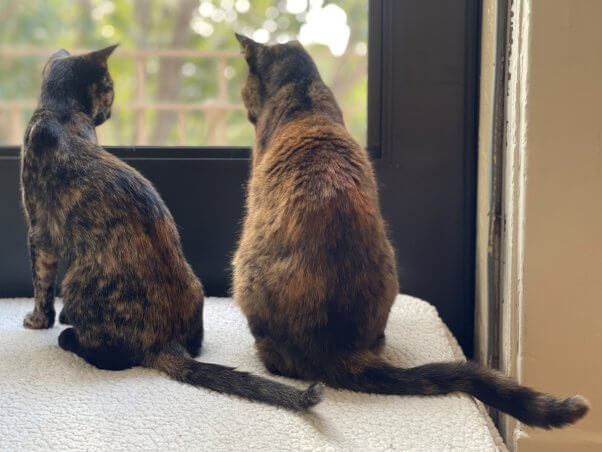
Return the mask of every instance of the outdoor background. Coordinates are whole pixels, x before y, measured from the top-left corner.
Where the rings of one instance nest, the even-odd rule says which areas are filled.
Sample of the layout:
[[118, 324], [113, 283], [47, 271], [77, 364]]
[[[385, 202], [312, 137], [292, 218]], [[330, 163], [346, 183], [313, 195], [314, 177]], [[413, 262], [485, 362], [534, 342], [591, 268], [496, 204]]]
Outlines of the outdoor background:
[[80, 52], [120, 43], [109, 64], [115, 83], [116, 96], [112, 118], [98, 129], [99, 141], [105, 145], [156, 145], [163, 146], [252, 145], [253, 129], [247, 120], [239, 92], [246, 75], [246, 66], [234, 35], [235, 30], [260, 42], [273, 43], [299, 39], [314, 57], [325, 81], [333, 90], [344, 112], [346, 123], [359, 143], [365, 143], [366, 129], [368, 0], [170, 0], [0, 0], [0, 15], [3, 19], [0, 29], [0, 146], [21, 144], [24, 128], [35, 107], [44, 63], [53, 52], [62, 47], [72, 52]]

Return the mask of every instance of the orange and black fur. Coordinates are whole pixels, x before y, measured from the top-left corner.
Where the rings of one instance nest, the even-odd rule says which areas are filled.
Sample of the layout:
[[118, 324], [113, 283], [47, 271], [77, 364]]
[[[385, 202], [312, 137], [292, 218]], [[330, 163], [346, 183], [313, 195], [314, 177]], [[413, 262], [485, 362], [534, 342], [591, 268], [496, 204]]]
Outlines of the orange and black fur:
[[113, 101], [113, 84], [107, 68], [107, 59], [115, 46], [80, 56], [73, 56], [63, 49], [53, 55], [45, 67], [39, 104], [26, 130], [22, 152], [22, 195], [28, 226], [34, 285], [35, 308], [24, 320], [24, 327], [35, 329], [52, 327], [54, 320], [54, 288], [58, 261], [65, 263], [66, 273], [61, 285], [64, 305], [60, 320], [73, 326], [60, 333], [59, 345], [64, 349], [75, 353], [99, 368], [116, 370], [138, 365], [159, 369], [180, 381], [296, 410], [303, 410], [317, 403], [322, 395], [320, 385], [303, 391], [266, 379], [218, 365], [198, 362], [190, 357], [199, 355], [203, 334], [202, 314], [204, 295], [202, 285], [185, 259], [173, 218], [151, 183], [135, 170], [97, 145], [95, 128], [109, 118]]
[[394, 367], [380, 358], [389, 311], [398, 291], [395, 257], [380, 211], [373, 169], [366, 153], [347, 132], [341, 112], [329, 88], [324, 84], [312, 59], [299, 43], [265, 46], [237, 34], [250, 70], [242, 96], [256, 130], [243, 231], [233, 262], [234, 296], [246, 315], [260, 357], [269, 371], [291, 377], [323, 381], [330, 386], [372, 393], [429, 395], [465, 392], [529, 425], [550, 428], [573, 423], [587, 413], [588, 405], [582, 397], [556, 398], [521, 386], [502, 374], [470, 362], [440, 362], [407, 369]]

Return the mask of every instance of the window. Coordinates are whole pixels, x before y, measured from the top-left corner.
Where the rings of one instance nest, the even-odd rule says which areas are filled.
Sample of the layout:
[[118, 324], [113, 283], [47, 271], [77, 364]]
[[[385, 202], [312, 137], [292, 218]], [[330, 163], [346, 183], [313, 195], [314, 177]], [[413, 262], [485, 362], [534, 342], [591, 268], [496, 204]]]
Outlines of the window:
[[[369, 147], [378, 181], [382, 210], [396, 248], [401, 290], [433, 302], [469, 357], [472, 349], [474, 292], [474, 230], [476, 179], [476, 147], [480, 0], [109, 0], [0, 0], [0, 40], [0, 296], [31, 296], [31, 276], [18, 188], [19, 150], [23, 127], [33, 110], [42, 64], [57, 47], [88, 49], [116, 42], [123, 44], [110, 63], [117, 87], [115, 117], [100, 128], [101, 143], [114, 145], [109, 150], [142, 172], [156, 186], [178, 223], [185, 255], [202, 280], [208, 295], [227, 295], [230, 283], [230, 261], [240, 229], [253, 133], [240, 104], [240, 88], [246, 68], [232, 33], [233, 29], [272, 42], [294, 34], [307, 44], [328, 84], [334, 89], [353, 135]], [[171, 92], [159, 97], [163, 70], [172, 75], [162, 77]], [[156, 130], [169, 124], [161, 134]]]
[[21, 143], [24, 128], [35, 107], [43, 64], [53, 52], [62, 47], [74, 52], [98, 48], [118, 42], [121, 46], [108, 63], [115, 82], [116, 96], [112, 119], [98, 128], [99, 142], [105, 145], [204, 146], [251, 146], [254, 132], [246, 117], [239, 93], [247, 70], [233, 34], [236, 30], [259, 41], [273, 43], [296, 39], [304, 43], [314, 57], [327, 84], [332, 87], [341, 104], [347, 124], [358, 141], [365, 143], [366, 131], [368, 0], [325, 1], [321, 0], [135, 0], [22, 0], [1, 3], [0, 14], [4, 19], [0, 35], [4, 44], [0, 49], [0, 145], [16, 145]]

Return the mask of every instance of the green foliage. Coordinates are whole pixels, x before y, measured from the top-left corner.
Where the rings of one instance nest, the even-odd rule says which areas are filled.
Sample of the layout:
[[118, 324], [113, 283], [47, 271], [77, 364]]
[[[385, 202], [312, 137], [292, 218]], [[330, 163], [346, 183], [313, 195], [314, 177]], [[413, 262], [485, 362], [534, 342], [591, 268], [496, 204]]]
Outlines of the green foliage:
[[[253, 140], [253, 130], [240, 107], [240, 90], [246, 74], [245, 62], [238, 54], [238, 44], [232, 32], [237, 31], [250, 35], [261, 27], [274, 28], [269, 34], [269, 42], [275, 42], [284, 35], [295, 39], [307, 18], [306, 13], [292, 14], [286, 10], [286, 0], [251, 0], [249, 10], [244, 11], [245, 0], [8, 0], [0, 2], [0, 17], [4, 18], [0, 33], [2, 45], [0, 53], [0, 144], [16, 144], [15, 137], [20, 135], [38, 96], [42, 68], [48, 56], [62, 46], [70, 51], [99, 48], [117, 42], [122, 46], [110, 59], [110, 70], [115, 80], [116, 94], [114, 114], [111, 120], [98, 130], [103, 144], [203, 145], [250, 145]], [[360, 142], [364, 142], [366, 133], [367, 61], [365, 53], [368, 31], [367, 0], [321, 1], [310, 0], [307, 4], [336, 4], [345, 11], [351, 32], [346, 51], [340, 56], [334, 56], [325, 45], [312, 44], [307, 46], [316, 60], [325, 81], [332, 88], [340, 103], [351, 131]], [[177, 112], [159, 112], [151, 106], [159, 102], [163, 104], [226, 104], [227, 110], [199, 111], [187, 110], [183, 122], [179, 122]], [[223, 59], [223, 65], [214, 57], [189, 56], [168, 58], [152, 55], [153, 51], [176, 48], [207, 52], [222, 51], [231, 54]], [[151, 53], [141, 63], [144, 75], [143, 98], [138, 97], [137, 62], [131, 52], [137, 49]], [[207, 2], [222, 13], [203, 17], [200, 6]], [[220, 78], [225, 82], [225, 92], [220, 91]], [[148, 108], [137, 111], [140, 101]], [[14, 131], [15, 120], [22, 130]], [[187, 140], [182, 143], [183, 132]]]

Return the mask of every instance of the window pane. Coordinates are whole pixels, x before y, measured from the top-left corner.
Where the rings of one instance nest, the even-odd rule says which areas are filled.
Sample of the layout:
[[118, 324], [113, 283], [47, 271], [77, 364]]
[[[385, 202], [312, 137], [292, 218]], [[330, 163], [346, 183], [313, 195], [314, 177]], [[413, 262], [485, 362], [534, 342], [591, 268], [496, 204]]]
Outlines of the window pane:
[[366, 133], [368, 0], [327, 1], [322, 0], [20, 0], [16, 1], [0, 1], [0, 17], [4, 18], [0, 32], [0, 145], [21, 143], [24, 127], [34, 108], [39, 91], [41, 70], [48, 56], [61, 47], [77, 53], [118, 42], [122, 45], [110, 60], [110, 69], [115, 81], [116, 98], [112, 118], [98, 129], [100, 142], [107, 145], [252, 145], [253, 129], [247, 120], [240, 94], [246, 68], [233, 32], [238, 31], [262, 42], [275, 43], [297, 38], [304, 43], [316, 60], [325, 81], [334, 91], [344, 112], [346, 121], [356, 139], [364, 144]]

